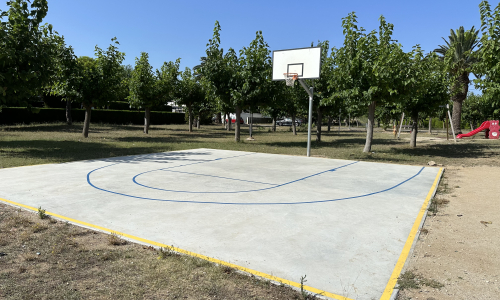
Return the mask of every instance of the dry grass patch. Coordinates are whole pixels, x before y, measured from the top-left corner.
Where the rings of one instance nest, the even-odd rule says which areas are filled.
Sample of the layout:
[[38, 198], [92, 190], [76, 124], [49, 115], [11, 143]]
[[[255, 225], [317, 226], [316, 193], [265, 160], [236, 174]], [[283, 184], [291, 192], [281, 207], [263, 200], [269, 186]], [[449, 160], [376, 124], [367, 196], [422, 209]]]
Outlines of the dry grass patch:
[[[297, 290], [244, 274], [226, 266], [220, 266], [201, 259], [178, 254], [168, 247], [159, 249], [124, 241], [116, 234], [107, 234], [78, 227], [61, 221], [51, 222], [52, 219], [40, 219], [36, 213], [19, 210], [0, 203], [0, 240], [3, 245], [0, 250], [5, 255], [0, 257], [0, 299], [9, 299], [170, 299], [304, 299], [303, 295]], [[35, 227], [44, 229], [33, 232]], [[315, 299], [310, 294], [307, 299]]]

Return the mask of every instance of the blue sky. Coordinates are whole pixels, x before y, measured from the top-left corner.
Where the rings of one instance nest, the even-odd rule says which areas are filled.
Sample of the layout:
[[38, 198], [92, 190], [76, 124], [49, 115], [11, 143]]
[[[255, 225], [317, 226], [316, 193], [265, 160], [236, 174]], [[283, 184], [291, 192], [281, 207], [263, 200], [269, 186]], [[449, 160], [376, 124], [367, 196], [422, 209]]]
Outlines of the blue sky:
[[[180, 1], [157, 0], [141, 1], [119, 0], [49, 0], [49, 12], [44, 21], [53, 25], [55, 30], [65, 37], [66, 43], [73, 46], [76, 56], [94, 56], [94, 47], [108, 48], [111, 38], [117, 37], [120, 44], [119, 50], [126, 53], [124, 64], [134, 65], [135, 59], [142, 52], [149, 52], [150, 62], [157, 69], [165, 62], [181, 58], [181, 68], [197, 66], [200, 57], [205, 55], [206, 44], [213, 34], [214, 23], [217, 19], [221, 25], [221, 44], [224, 49], [233, 48], [238, 50], [247, 45], [255, 38], [255, 32], [261, 30], [271, 50], [307, 47], [313, 42], [320, 40], [329, 40], [332, 46], [341, 47], [343, 40], [341, 22], [343, 17], [353, 11], [357, 13], [359, 25], [370, 31], [378, 28], [378, 18], [383, 14], [387, 21], [394, 24], [393, 38], [399, 41], [406, 51], [410, 51], [413, 45], [419, 44], [427, 52], [444, 43], [441, 37], [448, 37], [450, 30], [463, 26], [467, 29], [480, 26], [479, 7], [480, 0], [388, 1], [384, 0], [316, 1], [263, 1], [259, 0], [247, 1], [192, 1], [188, 0]], [[0, 9], [6, 10], [5, 0], [0, 5]], [[491, 6], [495, 7], [499, 2], [490, 1]]]

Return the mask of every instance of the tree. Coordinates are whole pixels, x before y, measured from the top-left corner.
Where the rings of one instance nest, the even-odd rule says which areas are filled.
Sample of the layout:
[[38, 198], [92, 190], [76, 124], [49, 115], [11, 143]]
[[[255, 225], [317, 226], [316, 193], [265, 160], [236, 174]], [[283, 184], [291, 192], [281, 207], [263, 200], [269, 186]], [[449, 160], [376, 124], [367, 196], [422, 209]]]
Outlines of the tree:
[[[184, 72], [181, 73], [181, 80], [180, 80], [177, 92], [178, 93], [176, 101], [178, 105], [185, 105], [188, 111], [188, 120], [189, 132], [192, 132], [193, 122], [194, 117], [193, 112], [195, 106], [201, 106], [201, 103], [204, 102], [205, 94], [203, 90], [202, 86], [193, 73], [192, 73], [190, 68], [186, 67]], [[201, 112], [201, 108], [197, 108], [197, 112]]]
[[480, 46], [479, 51], [474, 52], [477, 62], [473, 67], [473, 72], [479, 75], [475, 82], [477, 87], [482, 91], [483, 97], [488, 102], [497, 107], [500, 106], [500, 2], [495, 8], [493, 12], [490, 5], [487, 1], [482, 1], [479, 6], [480, 7], [481, 31], [482, 35], [480, 41]]
[[130, 93], [127, 98], [131, 107], [140, 109], [144, 108], [145, 112], [144, 133], [148, 134], [150, 123], [150, 115], [151, 107], [157, 104], [158, 100], [155, 96], [155, 91], [154, 91], [156, 80], [155, 75], [148, 60], [149, 56], [147, 52], [141, 52], [141, 57], [136, 59], [134, 71], [132, 72], [132, 76], [129, 83]]
[[261, 108], [261, 113], [264, 115], [269, 115], [272, 119], [272, 131], [275, 132], [276, 130], [276, 122], [277, 118], [286, 114], [286, 111], [284, 111], [284, 104], [288, 99], [288, 92], [290, 88], [286, 86], [283, 82], [276, 81], [271, 82], [269, 91], [267, 97], [267, 102]]
[[462, 118], [470, 123], [471, 129], [472, 130], [483, 122], [487, 120], [498, 120], [500, 113], [500, 108], [495, 104], [495, 100], [491, 98], [484, 95], [480, 95], [469, 92], [466, 103], [464, 102], [462, 114]]
[[[316, 141], [321, 143], [322, 123], [323, 117], [325, 112], [330, 112], [333, 108], [333, 106], [336, 106], [340, 103], [331, 97], [334, 91], [333, 87], [329, 85], [333, 70], [333, 60], [332, 56], [328, 56], [329, 48], [329, 40], [320, 42], [316, 45], [321, 47], [321, 66], [320, 79], [316, 79], [314, 82], [314, 99], [313, 106], [316, 110], [317, 114], [316, 129], [317, 127]], [[331, 54], [335, 53], [333, 50]]]
[[342, 22], [345, 39], [343, 46], [336, 53], [334, 60], [335, 68], [330, 84], [331, 88], [337, 90], [331, 97], [344, 99], [347, 105], [352, 107], [361, 106], [368, 107], [368, 121], [366, 142], [363, 152], [370, 152], [373, 136], [373, 128], [376, 104], [383, 105], [399, 101], [398, 94], [402, 87], [404, 67], [402, 64], [405, 54], [402, 50], [401, 45], [392, 40], [393, 25], [386, 22], [382, 15], [379, 20], [380, 24], [377, 38], [375, 30], [366, 35], [363, 28], [357, 28], [357, 19], [354, 12], [348, 15]]
[[81, 78], [78, 87], [78, 92], [81, 96], [80, 99], [86, 111], [83, 132], [83, 137], [88, 137], [89, 128], [91, 116], [91, 111], [92, 107], [101, 107], [118, 98], [120, 86], [120, 74], [121, 64], [124, 58], [125, 54], [118, 51], [118, 42], [114, 37], [111, 44], [105, 52], [96, 45], [95, 50], [96, 58], [83, 57], [78, 59], [81, 69]]
[[236, 110], [235, 135], [235, 140], [240, 141], [240, 125], [239, 121], [242, 110], [248, 109], [251, 111], [255, 111], [259, 105], [264, 105], [268, 94], [271, 89], [271, 73], [272, 65], [269, 47], [265, 41], [263, 36], [262, 31], [256, 31], [256, 38], [252, 41], [248, 47], [243, 47], [240, 51], [240, 55], [237, 63], [233, 58], [230, 65], [236, 72], [233, 73], [232, 84], [232, 97], [234, 102], [234, 106]]
[[[6, 12], [0, 12], [0, 104], [29, 105], [29, 98], [41, 94], [43, 89], [48, 85], [55, 71], [53, 60], [57, 54], [58, 44], [61, 38], [52, 32], [52, 25], [40, 25], [48, 10], [47, 0], [35, 0], [29, 5], [30, 1], [24, 0], [13, 0], [6, 2], [10, 9]], [[3, 21], [3, 17], [8, 17], [8, 22]]]
[[72, 125], [71, 103], [78, 98], [77, 86], [81, 76], [79, 67], [77, 63], [77, 59], [71, 46], [66, 46], [62, 37], [59, 46], [58, 53], [54, 62], [56, 71], [48, 89], [52, 95], [62, 96], [62, 99], [66, 101], [66, 120], [68, 125]]
[[121, 65], [121, 69], [119, 73], [120, 79], [120, 85], [118, 95], [117, 99], [121, 100], [126, 100], [130, 93], [130, 82], [134, 68], [130, 65]]
[[469, 82], [470, 84], [469, 76], [478, 60], [474, 53], [474, 48], [479, 45], [479, 30], [475, 30], [474, 26], [469, 30], [465, 31], [462, 25], [457, 31], [450, 30], [451, 33], [448, 41], [443, 39], [447, 45], [439, 45], [439, 47], [433, 51], [440, 54], [445, 63], [446, 70], [449, 74], [451, 99], [453, 103], [453, 109], [452, 120], [455, 134], [461, 134], [461, 119], [462, 103], [467, 97]]
[[411, 117], [412, 123], [412, 130], [410, 140], [410, 147], [416, 147], [418, 128], [419, 114], [428, 114], [439, 110], [439, 107], [447, 102], [447, 90], [445, 74], [443, 64], [434, 52], [424, 56], [422, 49], [417, 46], [413, 51], [407, 54], [406, 64], [407, 63], [405, 80], [404, 84], [405, 88], [401, 93], [403, 100], [400, 104], [400, 109], [405, 112]]
[[[236, 84], [238, 79], [237, 74], [237, 70], [233, 69], [237, 66], [237, 56], [231, 47], [226, 55], [220, 46], [220, 33], [221, 27], [218, 21], [216, 21], [213, 36], [207, 44], [206, 54], [206, 58], [205, 62], [199, 65], [198, 71], [203, 77], [206, 91], [208, 96], [219, 101], [218, 107], [229, 117], [229, 112], [233, 110], [234, 107], [231, 92]], [[228, 120], [228, 131], [231, 127], [231, 120]]]

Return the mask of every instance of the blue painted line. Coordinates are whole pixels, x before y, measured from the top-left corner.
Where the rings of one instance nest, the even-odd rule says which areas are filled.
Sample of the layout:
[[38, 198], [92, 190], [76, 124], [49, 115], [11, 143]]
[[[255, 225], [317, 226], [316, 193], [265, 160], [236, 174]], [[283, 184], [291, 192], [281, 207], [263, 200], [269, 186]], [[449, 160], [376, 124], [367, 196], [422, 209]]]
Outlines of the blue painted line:
[[[229, 194], [244, 193], [262, 191], [278, 188], [300, 181], [332, 171], [349, 166], [359, 162], [353, 162], [333, 169], [324, 171], [314, 174], [295, 180], [280, 184], [275, 185], [272, 187], [257, 189], [248, 190], [232, 191], [220, 191], [216, 192], [210, 191], [186, 191], [165, 189], [148, 186], [137, 182], [137, 177], [146, 173], [161, 170], [165, 169], [159, 169], [141, 173], [133, 177], [133, 182], [138, 185], [146, 188], [163, 191], [170, 192], [182, 193], [201, 194]], [[204, 175], [210, 177], [218, 177], [213, 175]]]
[[134, 196], [122, 193], [112, 191], [100, 188], [91, 183], [90, 179], [90, 175], [97, 170], [112, 166], [112, 165], [102, 167], [98, 168], [91, 171], [87, 174], [87, 181], [89, 185], [99, 190], [117, 195], [138, 199], [144, 200], [166, 202], [183, 203], [206, 204], [233, 205], [289, 205], [308, 204], [312, 204], [332, 202], [366, 197], [386, 192], [396, 188], [411, 180], [417, 176], [421, 174], [421, 173], [425, 167], [422, 167], [416, 174], [405, 180], [393, 186], [386, 189], [371, 193], [355, 196], [333, 199], [311, 201], [291, 202], [277, 202], [255, 203], [250, 203], [246, 202], [241, 203], [235, 202], [226, 202], [204, 201], [189, 201], [185, 200], [163, 199], [151, 198]]

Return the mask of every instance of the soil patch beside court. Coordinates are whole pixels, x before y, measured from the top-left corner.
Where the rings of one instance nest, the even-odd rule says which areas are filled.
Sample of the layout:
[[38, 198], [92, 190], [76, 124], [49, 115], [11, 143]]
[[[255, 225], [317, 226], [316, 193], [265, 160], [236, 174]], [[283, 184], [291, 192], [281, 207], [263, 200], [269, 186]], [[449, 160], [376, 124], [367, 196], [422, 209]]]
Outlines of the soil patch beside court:
[[447, 168], [442, 179], [441, 188], [436, 197], [442, 204], [437, 206], [436, 214], [429, 212], [418, 241], [413, 252], [408, 261], [406, 270], [418, 274], [423, 278], [436, 281], [445, 286], [441, 288], [432, 288], [422, 284], [416, 289], [407, 289], [400, 292], [398, 300], [421, 299], [455, 300], [460, 299], [498, 299], [500, 292], [500, 241], [499, 237], [500, 221], [499, 201], [500, 189], [500, 167], [481, 166], [479, 167], [453, 167]]

